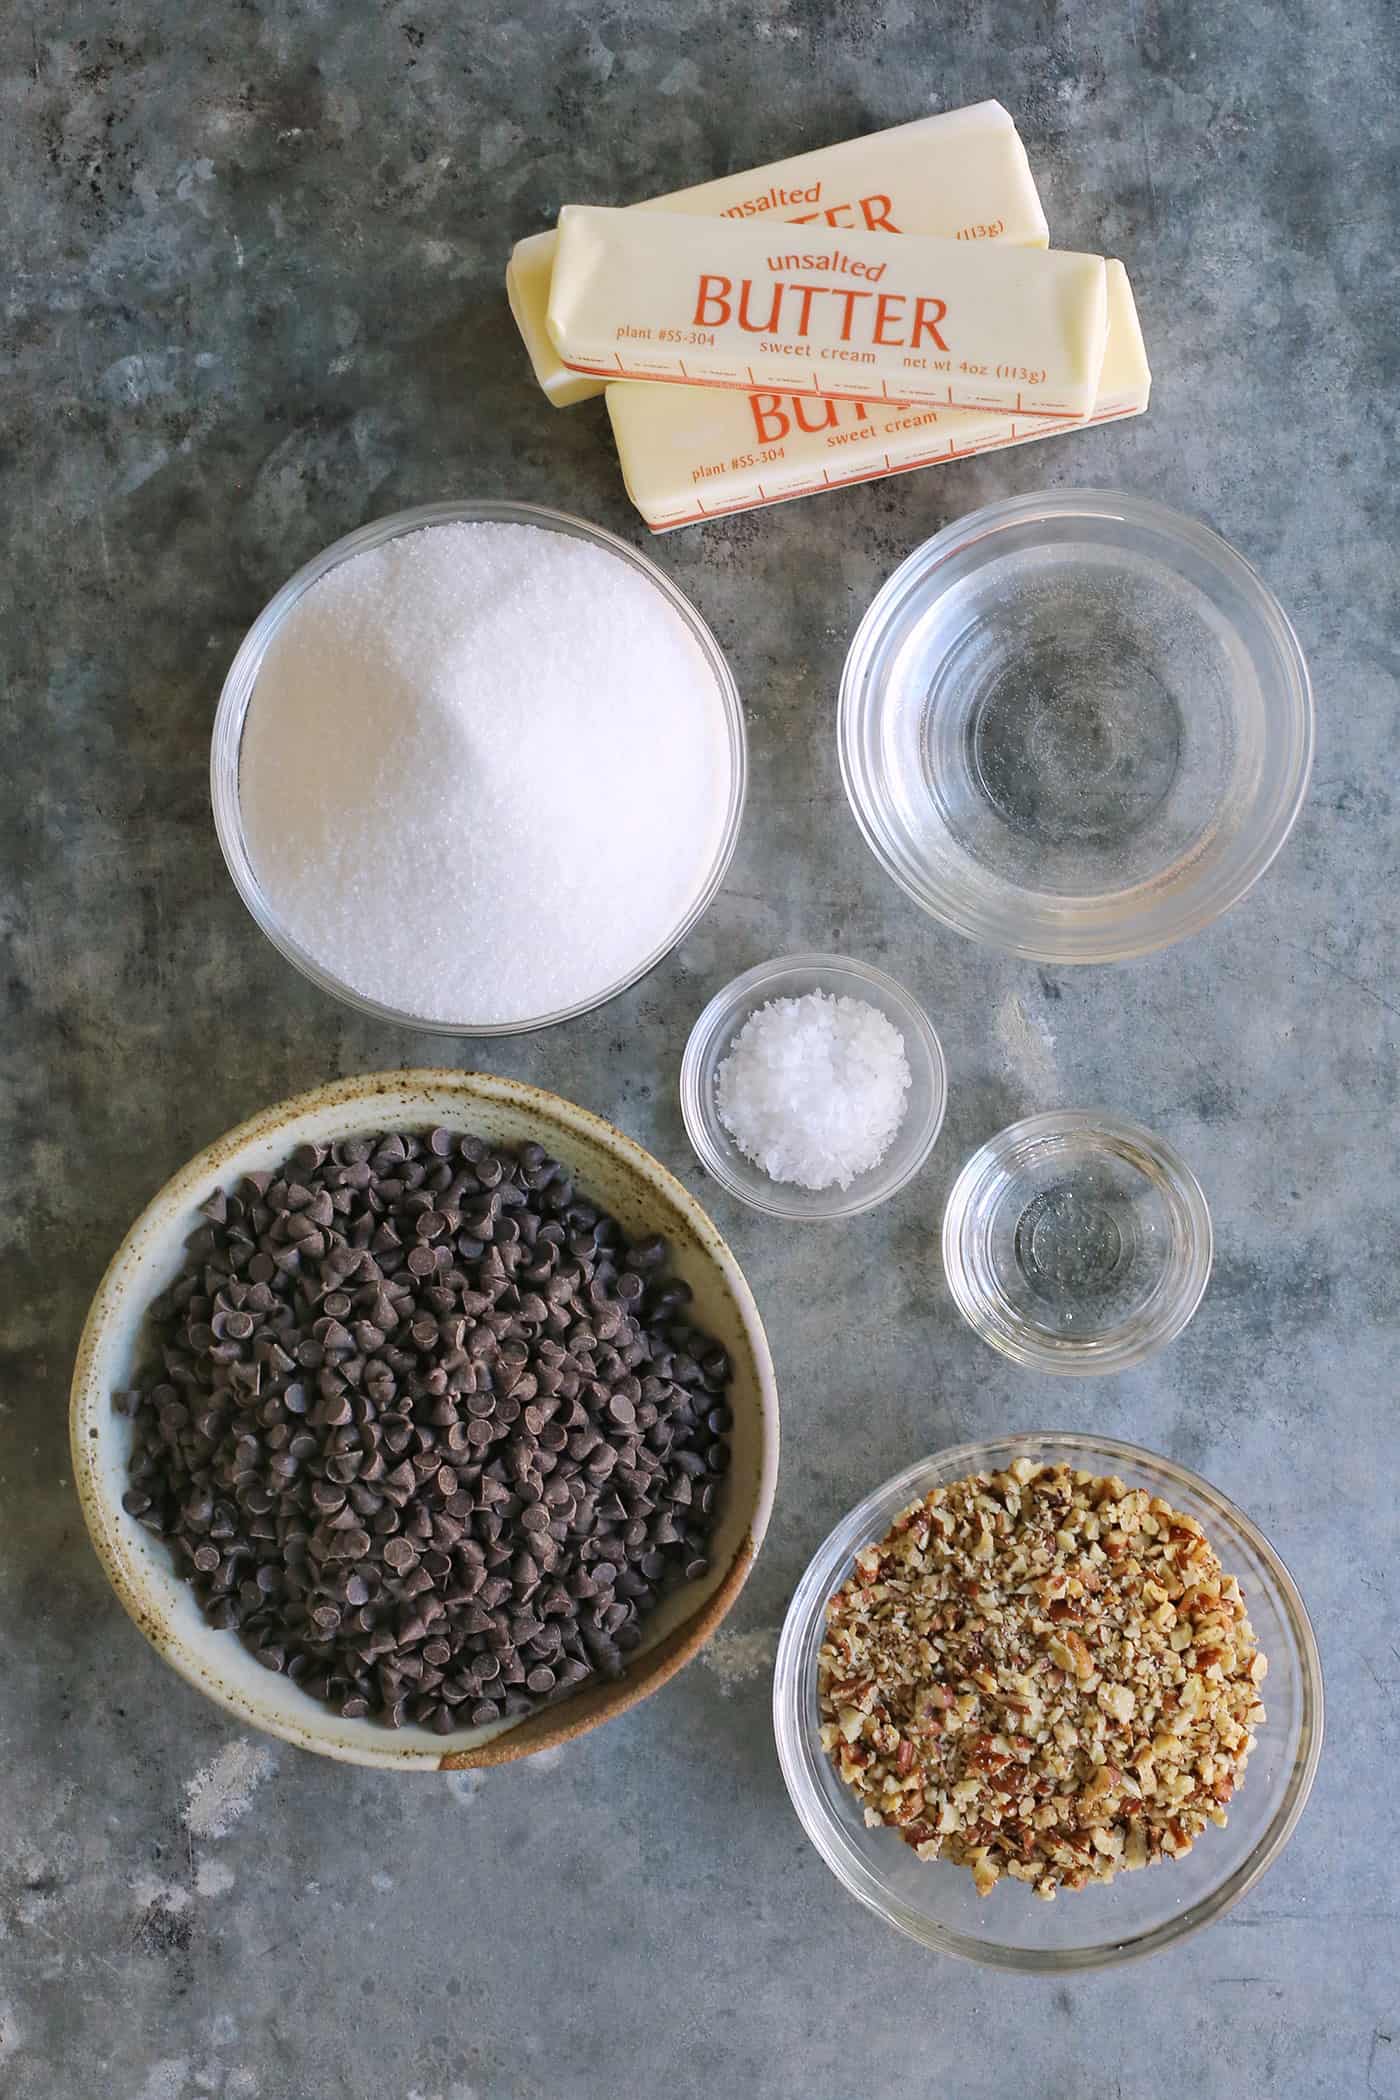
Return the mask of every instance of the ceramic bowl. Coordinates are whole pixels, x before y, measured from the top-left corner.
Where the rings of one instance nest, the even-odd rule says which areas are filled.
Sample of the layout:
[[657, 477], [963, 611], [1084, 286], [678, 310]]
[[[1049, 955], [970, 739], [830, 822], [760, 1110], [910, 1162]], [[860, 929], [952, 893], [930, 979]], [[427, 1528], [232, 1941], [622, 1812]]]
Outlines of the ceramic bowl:
[[[75, 1482], [92, 1541], [123, 1606], [166, 1661], [187, 1681], [243, 1722], [318, 1754], [352, 1763], [400, 1770], [487, 1767], [557, 1745], [623, 1712], [664, 1684], [711, 1637], [739, 1594], [765, 1535], [776, 1483], [779, 1438], [777, 1394], [769, 1349], [751, 1293], [732, 1253], [701, 1207], [655, 1158], [604, 1120], [546, 1091], [510, 1079], [428, 1068], [342, 1079], [270, 1107], [204, 1149], [160, 1190], [127, 1233], [97, 1291], [82, 1335], [72, 1389], [71, 1434]], [[733, 1363], [731, 1460], [707, 1577], [670, 1594], [644, 1622], [645, 1639], [619, 1681], [589, 1686], [523, 1719], [442, 1735], [340, 1717], [255, 1661], [233, 1634], [209, 1628], [165, 1547], [121, 1508], [133, 1425], [112, 1406], [112, 1392], [129, 1386], [141, 1366], [146, 1307], [179, 1273], [201, 1201], [249, 1170], [273, 1168], [304, 1141], [332, 1142], [369, 1131], [439, 1127], [477, 1132], [493, 1143], [537, 1142], [574, 1168], [579, 1188], [634, 1233], [659, 1231], [670, 1240], [674, 1270], [693, 1287], [695, 1321], [725, 1345]]]

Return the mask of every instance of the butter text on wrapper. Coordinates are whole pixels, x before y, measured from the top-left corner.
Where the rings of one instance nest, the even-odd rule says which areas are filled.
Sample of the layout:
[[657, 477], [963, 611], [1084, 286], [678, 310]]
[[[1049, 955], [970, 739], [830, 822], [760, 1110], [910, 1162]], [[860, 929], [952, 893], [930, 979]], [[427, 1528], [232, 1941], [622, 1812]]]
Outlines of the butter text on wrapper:
[[[930, 296], [895, 294], [780, 280], [761, 287], [755, 300], [755, 279], [741, 278], [737, 292], [732, 278], [701, 272], [693, 320], [697, 327], [723, 326], [734, 319], [742, 330], [775, 336], [785, 331], [800, 340], [810, 337], [814, 302], [827, 298], [836, 302], [840, 317], [839, 342], [861, 341], [863, 330], [872, 344], [913, 349], [927, 341], [946, 354], [949, 346], [938, 328], [948, 314], [946, 301]], [[791, 258], [770, 259], [770, 267], [844, 268], [846, 259]], [[878, 279], [886, 266], [850, 261], [850, 273]], [[913, 315], [906, 317], [903, 310], [912, 303]], [[868, 311], [860, 302], [875, 302]]]

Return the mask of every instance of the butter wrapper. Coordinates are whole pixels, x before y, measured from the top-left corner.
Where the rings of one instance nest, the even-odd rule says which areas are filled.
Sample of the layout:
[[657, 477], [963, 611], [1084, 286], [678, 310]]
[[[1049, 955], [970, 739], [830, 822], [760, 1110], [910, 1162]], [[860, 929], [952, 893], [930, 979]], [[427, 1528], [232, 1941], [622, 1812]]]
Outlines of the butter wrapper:
[[550, 337], [565, 364], [598, 377], [993, 409], [1015, 414], [1084, 417], [1094, 403], [1107, 338], [1106, 264], [1098, 256], [876, 233], [830, 233], [821, 241], [787, 227], [571, 205], [562, 212], [548, 311]]
[[[607, 388], [607, 403], [628, 494], [654, 533], [1082, 428], [1082, 421], [1010, 416], [991, 410], [950, 409], [877, 401], [817, 400], [770, 391], [739, 392], [620, 382]], [[1107, 263], [1108, 337], [1097, 394], [1087, 422], [1100, 423], [1143, 414], [1149, 402], [1151, 374], [1130, 284], [1122, 262]]]
[[[879, 231], [935, 235], [971, 243], [989, 241], [1043, 247], [1049, 244], [1046, 221], [1020, 138], [1009, 114], [998, 102], [987, 101], [722, 177], [631, 207], [754, 222], [787, 222], [821, 229]], [[602, 392], [603, 381], [572, 371], [560, 361], [547, 332], [547, 308], [558, 235], [552, 230], [516, 242], [505, 278], [510, 306], [540, 385], [555, 406], [565, 406]]]

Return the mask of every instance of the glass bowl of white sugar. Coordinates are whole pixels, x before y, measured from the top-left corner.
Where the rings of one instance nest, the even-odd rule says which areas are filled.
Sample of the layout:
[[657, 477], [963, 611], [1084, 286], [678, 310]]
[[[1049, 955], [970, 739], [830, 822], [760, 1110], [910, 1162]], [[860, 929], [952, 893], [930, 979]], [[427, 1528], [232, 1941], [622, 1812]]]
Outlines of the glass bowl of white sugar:
[[372, 523], [336, 542], [284, 584], [248, 632], [225, 681], [212, 734], [211, 791], [218, 838], [233, 881], [254, 920], [284, 956], [320, 988], [374, 1017], [445, 1035], [505, 1036], [568, 1020], [616, 997], [652, 969], [698, 922], [722, 884], [739, 831], [747, 776], [740, 695], [708, 626], [658, 567], [614, 535], [544, 506], [483, 500], [425, 505]]
[[764, 963], [731, 981], [709, 1002], [692, 1029], [682, 1062], [680, 1093], [686, 1130], [701, 1165], [728, 1191], [767, 1215], [794, 1221], [833, 1220], [857, 1215], [888, 1200], [923, 1168], [942, 1128], [948, 1076], [940, 1039], [919, 1003], [890, 976], [856, 960], [830, 954], [802, 954]]

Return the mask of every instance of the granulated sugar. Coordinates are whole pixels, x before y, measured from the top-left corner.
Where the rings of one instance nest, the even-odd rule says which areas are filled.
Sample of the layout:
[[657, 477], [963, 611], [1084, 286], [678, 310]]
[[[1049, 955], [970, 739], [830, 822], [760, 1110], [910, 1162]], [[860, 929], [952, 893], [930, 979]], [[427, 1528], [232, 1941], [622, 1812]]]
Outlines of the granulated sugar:
[[816, 1191], [838, 1185], [843, 1189], [882, 1161], [903, 1119], [911, 1076], [901, 1035], [885, 1015], [867, 1003], [845, 996], [835, 998], [818, 990], [799, 998], [779, 998], [751, 1014], [715, 1075], [719, 1117], [741, 1150], [772, 1179]]
[[267, 650], [251, 700], [241, 748], [240, 791], [249, 858], [281, 925], [321, 967], [367, 997], [427, 1020], [506, 1024], [542, 1017], [595, 997], [635, 972], [672, 935], [702, 886], [719, 847], [732, 777], [726, 728], [711, 669], [681, 618], [646, 578], [591, 543], [534, 527], [494, 522], [434, 526], [393, 540], [334, 568], [292, 609]]

